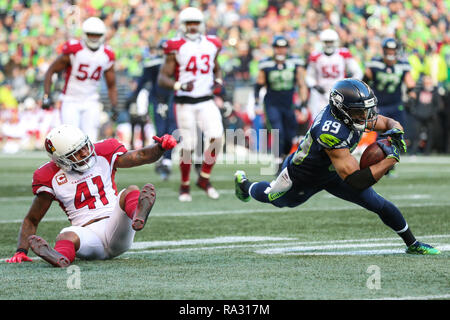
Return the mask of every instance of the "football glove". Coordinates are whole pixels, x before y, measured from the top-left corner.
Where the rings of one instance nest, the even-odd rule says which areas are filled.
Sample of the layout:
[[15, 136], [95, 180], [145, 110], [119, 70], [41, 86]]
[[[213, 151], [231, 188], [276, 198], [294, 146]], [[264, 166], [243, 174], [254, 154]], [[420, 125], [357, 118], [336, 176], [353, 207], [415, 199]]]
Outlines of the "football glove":
[[175, 138], [171, 135], [170, 134], [166, 134], [161, 137], [153, 136], [153, 140], [154, 140], [160, 145], [162, 149], [167, 150], [173, 149], [177, 144], [177, 142]]
[[194, 80], [190, 81], [185, 83], [175, 82], [174, 86], [174, 90], [180, 90], [188, 92], [192, 91], [194, 88]]
[[218, 78], [214, 80], [214, 84], [212, 90], [213, 88], [213, 94], [217, 96], [221, 96], [223, 93], [224, 88], [223, 84], [223, 80], [219, 78]]
[[394, 128], [387, 131], [380, 135], [382, 137], [390, 137], [392, 143], [401, 151], [406, 153], [407, 149], [406, 143], [403, 136], [404, 135], [404, 131], [400, 129], [396, 128]]
[[30, 262], [32, 261], [32, 259], [28, 257], [26, 253], [22, 252], [16, 252], [12, 258], [6, 260], [7, 263], [21, 263], [25, 261]]
[[395, 144], [393, 144], [389, 146], [383, 143], [384, 142], [377, 141], [377, 143], [386, 155], [386, 159], [393, 158], [398, 162], [400, 161], [400, 156], [399, 151]]
[[42, 109], [47, 110], [51, 108], [53, 104], [53, 102], [50, 96], [49, 96], [45, 94], [42, 100], [41, 107]]

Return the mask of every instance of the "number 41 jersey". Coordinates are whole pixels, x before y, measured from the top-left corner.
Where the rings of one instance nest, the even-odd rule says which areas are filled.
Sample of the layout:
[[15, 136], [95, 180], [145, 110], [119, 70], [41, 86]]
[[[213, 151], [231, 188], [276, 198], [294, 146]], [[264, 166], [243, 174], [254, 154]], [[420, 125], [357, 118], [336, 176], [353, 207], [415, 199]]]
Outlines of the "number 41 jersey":
[[87, 171], [81, 174], [73, 171], [67, 172], [63, 171], [52, 161], [45, 164], [39, 168], [34, 172], [32, 186], [33, 194], [37, 195], [42, 192], [46, 192], [53, 196], [67, 215], [72, 225], [81, 226], [90, 220], [102, 217], [109, 216], [117, 202], [118, 191], [114, 179], [115, 174], [114, 163], [119, 155], [127, 152], [126, 148], [116, 139], [109, 139], [96, 143], [94, 146], [97, 157], [96, 164]]
[[348, 148], [351, 153], [357, 146], [362, 135], [362, 132], [351, 129], [332, 114], [330, 105], [327, 105], [316, 118], [313, 124], [300, 144], [296, 152], [290, 155], [288, 161], [288, 171], [290, 176], [294, 181], [299, 180], [307, 182], [311, 186], [318, 186], [327, 182], [330, 178], [334, 177], [336, 173], [329, 157], [324, 149], [337, 149]]

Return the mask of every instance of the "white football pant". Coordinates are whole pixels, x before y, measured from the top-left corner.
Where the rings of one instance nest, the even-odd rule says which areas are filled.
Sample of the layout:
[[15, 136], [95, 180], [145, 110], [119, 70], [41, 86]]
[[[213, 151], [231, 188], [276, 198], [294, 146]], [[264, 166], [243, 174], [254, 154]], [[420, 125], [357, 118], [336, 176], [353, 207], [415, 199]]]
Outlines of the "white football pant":
[[121, 195], [124, 190], [122, 190], [117, 198], [116, 204], [109, 218], [98, 221], [84, 227], [78, 226], [73, 226], [62, 229], [60, 233], [69, 232], [73, 232], [77, 234], [80, 240], [80, 246], [76, 253], [76, 257], [87, 260], [103, 260], [113, 258], [129, 250], [134, 240], [135, 232], [132, 228], [132, 221], [120, 207], [119, 200]]
[[98, 101], [94, 100], [80, 100], [80, 102], [64, 101], [61, 106], [61, 120], [62, 124], [67, 124], [75, 126], [79, 128], [88, 135], [90, 139], [93, 143], [97, 142], [98, 138], [99, 129], [100, 123], [100, 105]]

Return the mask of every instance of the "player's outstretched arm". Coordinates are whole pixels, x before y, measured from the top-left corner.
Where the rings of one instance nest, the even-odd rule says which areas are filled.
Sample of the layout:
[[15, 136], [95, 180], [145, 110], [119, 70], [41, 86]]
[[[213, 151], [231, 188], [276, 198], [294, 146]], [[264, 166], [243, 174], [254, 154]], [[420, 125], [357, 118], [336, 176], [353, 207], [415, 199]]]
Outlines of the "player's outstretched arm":
[[22, 223], [19, 233], [18, 243], [17, 246], [17, 250], [13, 257], [7, 260], [6, 262], [11, 263], [20, 263], [23, 261], [31, 261], [27, 254], [29, 248], [28, 239], [29, 236], [36, 234], [36, 232], [38, 225], [50, 207], [53, 200], [53, 196], [45, 192], [42, 192], [36, 195], [28, 212]]
[[380, 162], [365, 169], [360, 169], [358, 161], [353, 157], [348, 149], [326, 149], [326, 152], [330, 158], [335, 169], [339, 176], [348, 184], [355, 189], [361, 191], [373, 185], [382, 178], [385, 174], [397, 161], [395, 158], [388, 158], [381, 161]]
[[161, 137], [154, 136], [153, 138], [157, 143], [137, 150], [132, 150], [125, 153], [118, 157], [115, 163], [115, 168], [128, 168], [156, 162], [166, 151], [174, 148], [177, 144], [176, 139], [172, 135], [166, 134]]

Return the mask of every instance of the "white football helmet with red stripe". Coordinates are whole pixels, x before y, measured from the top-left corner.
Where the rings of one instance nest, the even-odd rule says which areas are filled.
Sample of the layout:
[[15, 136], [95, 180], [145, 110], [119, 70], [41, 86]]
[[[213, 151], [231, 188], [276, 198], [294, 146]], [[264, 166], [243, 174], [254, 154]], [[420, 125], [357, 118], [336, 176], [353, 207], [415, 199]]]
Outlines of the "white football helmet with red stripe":
[[[87, 134], [86, 134], [77, 127], [69, 125], [61, 125], [51, 130], [45, 140], [45, 148], [49, 157], [63, 170], [67, 172], [73, 170], [82, 173], [94, 166], [96, 162], [96, 155], [94, 147]], [[80, 159], [75, 156], [84, 147], [88, 148], [88, 155], [81, 159]]]

